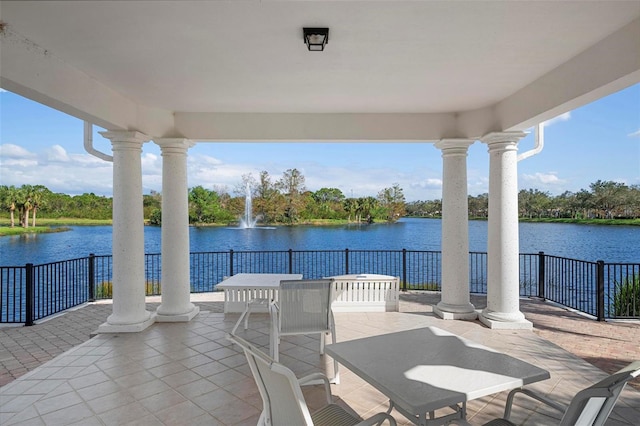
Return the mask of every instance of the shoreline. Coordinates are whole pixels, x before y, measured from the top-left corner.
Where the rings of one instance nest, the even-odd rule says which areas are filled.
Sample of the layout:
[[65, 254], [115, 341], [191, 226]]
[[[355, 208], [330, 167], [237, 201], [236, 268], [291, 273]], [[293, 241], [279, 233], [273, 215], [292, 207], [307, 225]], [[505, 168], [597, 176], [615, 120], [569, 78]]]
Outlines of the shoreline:
[[[31, 234], [65, 232], [70, 230], [69, 226], [112, 226], [112, 219], [103, 220], [70, 218], [56, 219], [43, 218], [37, 221], [39, 224], [35, 227], [24, 228], [18, 225], [12, 228], [7, 224], [0, 225], [0, 237]], [[640, 226], [640, 219], [581, 219], [559, 218], [519, 218], [519, 222], [524, 223], [550, 223], [605, 226]], [[357, 225], [371, 225], [366, 223], [360, 223], [344, 221], [328, 220], [318, 219], [295, 224], [272, 224], [263, 226], [334, 226]], [[232, 226], [232, 224], [226, 224], [212, 223], [210, 224], [190, 224], [191, 227], [203, 227]], [[408, 216], [406, 218], [427, 220], [434, 219], [441, 219], [441, 217], [430, 217]], [[469, 221], [473, 220], [486, 221], [486, 218], [470, 218]], [[145, 226], [153, 226], [146, 223], [145, 221]], [[377, 222], [373, 224], [383, 223]]]

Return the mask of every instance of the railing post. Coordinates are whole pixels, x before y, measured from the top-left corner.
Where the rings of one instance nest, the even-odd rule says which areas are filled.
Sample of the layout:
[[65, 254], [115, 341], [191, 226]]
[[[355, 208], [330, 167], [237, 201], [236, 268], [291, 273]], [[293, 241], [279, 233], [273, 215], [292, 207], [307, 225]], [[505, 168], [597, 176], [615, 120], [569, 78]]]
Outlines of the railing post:
[[349, 274], [349, 250], [347, 247], [345, 250], [345, 274]]
[[402, 250], [402, 291], [407, 291], [407, 273], [406, 275], [407, 269], [407, 261], [406, 254], [407, 256], [407, 251], [404, 247]]
[[88, 292], [88, 302], [95, 302], [95, 254], [90, 252], [88, 260], [88, 287], [89, 285]]
[[288, 251], [289, 256], [288, 257], [289, 265], [289, 269], [288, 273], [291, 274], [293, 273], [293, 251], [294, 250], [290, 249]]
[[230, 277], [234, 275], [234, 250], [232, 249], [230, 249], [229, 254], [230, 254], [229, 265], [229, 275]]
[[35, 287], [34, 282], [33, 267], [33, 263], [27, 263], [25, 266], [25, 308], [25, 326], [33, 326], [34, 310], [34, 289]]
[[546, 299], [545, 292], [545, 255], [543, 251], [538, 252], [538, 297], [542, 299]]
[[597, 321], [604, 321], [605, 319], [604, 310], [605, 312], [605, 301], [604, 270], [604, 261], [598, 259], [597, 264]]

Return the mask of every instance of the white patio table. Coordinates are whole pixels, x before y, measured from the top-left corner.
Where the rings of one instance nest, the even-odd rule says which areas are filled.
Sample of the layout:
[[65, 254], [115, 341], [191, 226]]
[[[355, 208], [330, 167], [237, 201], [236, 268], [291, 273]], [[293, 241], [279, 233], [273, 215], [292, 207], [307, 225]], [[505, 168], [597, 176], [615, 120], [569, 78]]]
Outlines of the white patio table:
[[[391, 406], [417, 425], [440, 425], [455, 419], [466, 420], [466, 402], [478, 398], [550, 378], [549, 372], [533, 365], [450, 333], [433, 326], [326, 345], [325, 352], [377, 389], [390, 399]], [[454, 412], [435, 418], [435, 410], [450, 407]]]
[[[302, 274], [279, 274], [247, 273], [239, 273], [228, 278], [217, 284], [216, 288], [223, 290], [225, 294], [224, 309], [224, 313], [241, 313], [246, 310], [248, 302], [254, 299], [260, 299], [277, 300], [277, 291], [281, 280], [295, 280], [302, 279]], [[264, 312], [268, 312], [268, 306], [264, 305]], [[255, 310], [259, 312], [260, 308]]]

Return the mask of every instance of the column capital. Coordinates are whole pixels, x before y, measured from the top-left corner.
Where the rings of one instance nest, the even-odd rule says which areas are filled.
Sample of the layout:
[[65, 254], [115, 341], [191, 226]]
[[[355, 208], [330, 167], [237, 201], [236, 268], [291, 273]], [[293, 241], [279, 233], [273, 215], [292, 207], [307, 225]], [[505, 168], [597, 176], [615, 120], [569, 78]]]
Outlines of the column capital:
[[475, 143], [476, 139], [441, 139], [434, 144], [436, 148], [443, 150], [448, 149], [463, 149], [466, 151], [469, 147]]
[[165, 150], [170, 150], [174, 152], [185, 152], [191, 147], [195, 146], [195, 142], [189, 139], [181, 138], [154, 138], [153, 142], [160, 146], [161, 150], [165, 153]]
[[142, 144], [152, 139], [145, 134], [137, 131], [119, 130], [115, 131], [109, 131], [99, 132], [102, 136], [114, 142], [125, 142], [138, 143]]
[[498, 144], [504, 145], [505, 147], [511, 144], [515, 145], [523, 138], [529, 134], [527, 132], [517, 131], [511, 132], [493, 132], [486, 135], [481, 138], [481, 142], [485, 143], [491, 147], [491, 145]]
[[441, 139], [434, 144], [436, 148], [442, 150], [444, 156], [445, 152], [455, 154], [461, 154], [466, 155], [468, 150], [469, 146], [476, 142], [474, 139]]

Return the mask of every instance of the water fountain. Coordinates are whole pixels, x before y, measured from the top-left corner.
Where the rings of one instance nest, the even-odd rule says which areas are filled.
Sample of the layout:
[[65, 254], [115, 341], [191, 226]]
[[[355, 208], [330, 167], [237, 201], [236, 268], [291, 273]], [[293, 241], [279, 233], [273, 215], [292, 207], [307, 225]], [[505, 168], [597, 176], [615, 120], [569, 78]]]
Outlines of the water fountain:
[[250, 228], [255, 228], [258, 218], [253, 218], [252, 213], [252, 198], [250, 185], [247, 181], [245, 192], [245, 209], [243, 217], [240, 220], [240, 224], [239, 228], [245, 229]]

